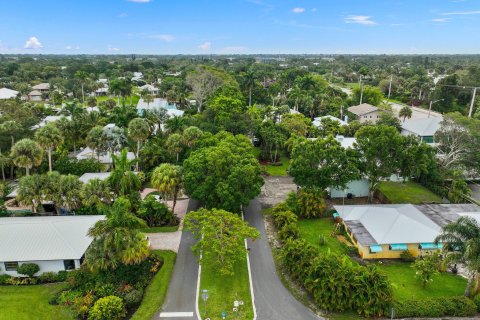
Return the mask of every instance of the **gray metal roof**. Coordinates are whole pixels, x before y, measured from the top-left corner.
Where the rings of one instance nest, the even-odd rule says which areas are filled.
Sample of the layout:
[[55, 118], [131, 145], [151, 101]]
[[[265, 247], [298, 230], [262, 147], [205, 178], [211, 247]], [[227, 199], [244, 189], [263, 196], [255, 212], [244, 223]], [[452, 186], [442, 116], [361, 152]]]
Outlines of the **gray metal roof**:
[[424, 204], [420, 205], [416, 205], [416, 207], [433, 221], [437, 224], [442, 227], [447, 224], [457, 220], [460, 216], [466, 213], [475, 213], [480, 217], [480, 207], [474, 204]]
[[27, 261], [50, 260], [80, 259], [92, 241], [92, 239], [87, 234], [88, 230], [98, 221], [104, 218], [104, 216], [50, 216], [46, 217], [18, 217], [0, 218], [0, 261]]
[[441, 122], [443, 121], [443, 117], [439, 116], [432, 116], [428, 118], [406, 119], [402, 124], [402, 129], [407, 132], [402, 133], [412, 133], [419, 136], [434, 136], [437, 131], [441, 126]]

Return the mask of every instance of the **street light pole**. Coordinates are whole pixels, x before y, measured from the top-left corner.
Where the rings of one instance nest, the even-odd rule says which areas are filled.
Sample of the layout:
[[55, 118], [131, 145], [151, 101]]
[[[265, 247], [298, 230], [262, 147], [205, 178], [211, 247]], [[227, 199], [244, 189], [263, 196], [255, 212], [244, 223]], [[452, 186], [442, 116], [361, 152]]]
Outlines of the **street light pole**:
[[430, 115], [432, 107], [433, 104], [444, 100], [445, 99], [441, 99], [434, 101], [430, 101], [428, 116], [429, 119]]

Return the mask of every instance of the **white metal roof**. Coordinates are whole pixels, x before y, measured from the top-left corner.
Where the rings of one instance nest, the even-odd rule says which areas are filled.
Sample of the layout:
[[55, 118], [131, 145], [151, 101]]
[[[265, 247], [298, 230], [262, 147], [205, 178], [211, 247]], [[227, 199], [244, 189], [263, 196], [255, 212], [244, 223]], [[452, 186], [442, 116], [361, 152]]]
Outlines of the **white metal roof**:
[[393, 205], [369, 205], [335, 206], [335, 208], [345, 222], [352, 221], [356, 221], [360, 223], [377, 243], [361, 243], [365, 245], [377, 244], [416, 243], [433, 242], [440, 233], [441, 228], [413, 205], [409, 204], [395, 204]]
[[[97, 159], [97, 155], [95, 151], [87, 147], [86, 146], [81, 152], [76, 155], [77, 160], [88, 159]], [[100, 153], [100, 155], [98, 158], [99, 162], [105, 164], [109, 164], [113, 163], [110, 151], [105, 153]], [[131, 160], [135, 159], [135, 154], [132, 152], [128, 152], [127, 155], [127, 160]], [[117, 152], [116, 155], [120, 155], [120, 152]]]
[[402, 122], [402, 130], [403, 128], [402, 134], [412, 133], [418, 136], [434, 136], [438, 129], [440, 129], [443, 118], [442, 116], [431, 116], [430, 118], [426, 118], [408, 119]]
[[99, 172], [95, 173], [85, 173], [78, 179], [84, 183], [88, 183], [90, 180], [95, 179], [105, 180], [110, 176], [110, 172]]
[[6, 88], [0, 88], [0, 99], [12, 99], [16, 97], [20, 93], [17, 91]]
[[337, 122], [341, 125], [339, 126], [344, 126], [348, 124], [348, 123], [336, 117], [329, 115], [325, 115], [327, 116], [317, 117], [313, 119], [312, 124], [316, 127], [321, 127], [321, 123], [322, 119], [329, 119], [333, 121]]
[[92, 239], [87, 234], [88, 230], [98, 221], [104, 218], [104, 216], [50, 216], [46, 217], [12, 217], [0, 219], [0, 261], [27, 261], [50, 260], [80, 259], [92, 241]]

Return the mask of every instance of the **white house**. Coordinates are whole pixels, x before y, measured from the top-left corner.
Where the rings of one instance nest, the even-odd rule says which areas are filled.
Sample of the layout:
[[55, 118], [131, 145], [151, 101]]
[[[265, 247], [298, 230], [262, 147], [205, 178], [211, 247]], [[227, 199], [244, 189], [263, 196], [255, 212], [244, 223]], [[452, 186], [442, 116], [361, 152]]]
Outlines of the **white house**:
[[144, 90], [148, 91], [150, 94], [154, 95], [158, 95], [160, 91], [159, 89], [150, 84], [146, 84], [138, 88], [143, 91]]
[[133, 74], [133, 78], [132, 76], [131, 81], [135, 81], [133, 82], [139, 81], [143, 79], [143, 73], [141, 72], [134, 72]]
[[[113, 162], [112, 157], [110, 152], [102, 152], [98, 157], [96, 152], [90, 148], [86, 147], [77, 154], [76, 157], [77, 160], [92, 159], [98, 159], [100, 163], [107, 165], [109, 165], [113, 164]], [[134, 160], [136, 155], [132, 152], [128, 152], [127, 155], [127, 159], [130, 160]], [[120, 155], [120, 152], [117, 152], [116, 155]]]
[[435, 144], [434, 137], [435, 133], [439, 130], [441, 126], [441, 122], [443, 121], [443, 117], [439, 115], [440, 116], [433, 116], [426, 118], [406, 119], [402, 124], [402, 129], [401, 134], [405, 136], [412, 135], [416, 136], [423, 141], [428, 144]]
[[43, 127], [48, 123], [57, 121], [64, 117], [69, 120], [71, 120], [71, 116], [65, 116], [61, 115], [63, 116], [47, 116], [40, 122], [36, 125], [31, 127], [32, 131], [33, 130]]
[[33, 90], [36, 90], [42, 93], [46, 93], [48, 94], [50, 90], [50, 84], [48, 83], [41, 83], [32, 87]]
[[19, 265], [26, 263], [35, 263], [41, 268], [37, 275], [47, 272], [56, 272], [64, 270], [70, 270], [79, 268], [83, 260], [85, 252], [92, 242], [92, 238], [88, 236], [88, 230], [98, 221], [105, 217], [104, 216], [56, 216], [34, 217], [10, 217], [0, 219], [0, 274], [7, 274], [13, 276], [20, 276], [16, 271]]
[[355, 115], [360, 123], [363, 123], [368, 121], [371, 122], [376, 123], [380, 116], [381, 112], [383, 112], [384, 111], [372, 105], [365, 103], [355, 106], [353, 106], [347, 109], [349, 112]]
[[325, 119], [329, 119], [332, 121], [339, 123], [340, 126], [344, 126], [348, 125], [348, 123], [336, 117], [329, 115], [325, 115], [327, 116], [317, 117], [313, 119], [312, 124], [313, 125], [318, 128], [320, 128], [322, 125], [322, 120]]
[[144, 110], [151, 111], [157, 109], [163, 109], [167, 110], [167, 114], [171, 117], [176, 116], [183, 116], [184, 112], [185, 111], [179, 110], [177, 109], [176, 104], [170, 104], [166, 99], [160, 98], [154, 98], [153, 102], [149, 103], [146, 102], [142, 99], [140, 99], [137, 105], [137, 110], [138, 114], [142, 114]]
[[5, 88], [0, 88], [0, 99], [13, 99], [17, 97], [19, 93], [20, 92], [11, 89]]

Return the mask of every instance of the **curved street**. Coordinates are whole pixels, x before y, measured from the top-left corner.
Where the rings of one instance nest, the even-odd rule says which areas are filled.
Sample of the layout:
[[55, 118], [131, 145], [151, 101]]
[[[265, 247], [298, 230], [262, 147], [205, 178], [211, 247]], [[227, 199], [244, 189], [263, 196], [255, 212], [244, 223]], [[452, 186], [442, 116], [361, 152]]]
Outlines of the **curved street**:
[[246, 209], [244, 215], [245, 219], [252, 226], [258, 229], [262, 237], [254, 242], [248, 240], [248, 245], [250, 249], [249, 253], [251, 268], [255, 302], [258, 320], [315, 320], [322, 319], [314, 314], [300, 302], [296, 300], [284, 286], [276, 272], [271, 249], [269, 244], [261, 211], [261, 205], [258, 199], [254, 199]]

